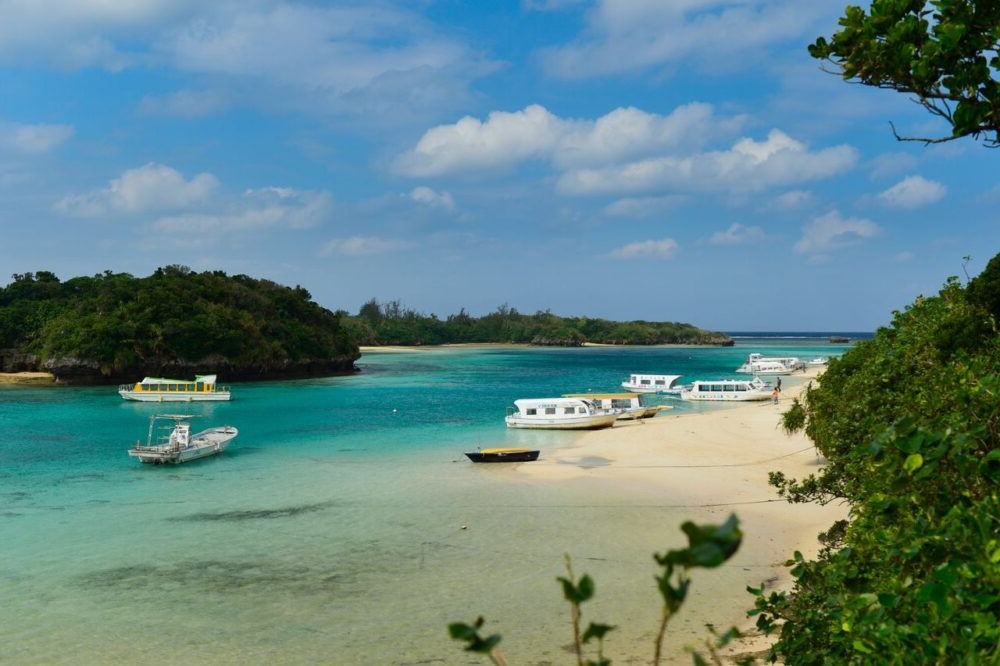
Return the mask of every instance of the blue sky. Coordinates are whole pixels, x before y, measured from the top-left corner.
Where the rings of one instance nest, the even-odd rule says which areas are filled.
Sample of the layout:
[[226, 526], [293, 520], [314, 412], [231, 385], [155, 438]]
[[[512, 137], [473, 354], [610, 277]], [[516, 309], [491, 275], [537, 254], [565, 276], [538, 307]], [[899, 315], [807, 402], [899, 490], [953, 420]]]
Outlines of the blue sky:
[[978, 273], [1000, 248], [998, 154], [969, 140], [930, 146], [895, 141], [888, 122], [906, 136], [940, 136], [949, 130], [901, 95], [845, 83], [807, 56], [806, 46], [818, 36], [833, 34], [843, 0], [563, 0], [359, 2], [355, 3], [260, 0], [0, 1], [0, 275], [50, 269], [63, 279], [113, 270], [144, 276], [167, 263], [239, 273], [304, 287], [325, 307], [353, 312], [373, 297], [444, 317], [463, 308], [478, 316], [506, 303], [523, 312], [687, 322], [717, 330], [873, 330], [920, 294], [935, 294], [948, 276]]

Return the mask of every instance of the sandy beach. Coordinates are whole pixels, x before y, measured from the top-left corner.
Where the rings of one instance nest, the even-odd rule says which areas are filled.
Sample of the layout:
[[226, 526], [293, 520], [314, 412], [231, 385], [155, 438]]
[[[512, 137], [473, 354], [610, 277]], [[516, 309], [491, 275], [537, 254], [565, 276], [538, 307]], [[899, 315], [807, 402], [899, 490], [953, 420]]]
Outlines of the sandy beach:
[[50, 384], [55, 382], [54, 377], [51, 373], [45, 372], [17, 372], [13, 373], [0, 373], [0, 384]]
[[[780, 427], [781, 414], [822, 369], [813, 368], [783, 380], [783, 393], [777, 406], [772, 401], [705, 405], [704, 411], [677, 416], [668, 411], [642, 422], [621, 422], [613, 428], [590, 432], [536, 463], [519, 465], [519, 473], [547, 481], [578, 485], [597, 496], [643, 496], [651, 503], [683, 509], [685, 517], [698, 523], [720, 523], [735, 511], [745, 535], [739, 552], [718, 570], [695, 570], [690, 598], [670, 626], [670, 633], [692, 643], [707, 635], [704, 626], [710, 623], [722, 631], [733, 625], [753, 635], [755, 628], [744, 612], [754, 603], [745, 588], [767, 582], [768, 588], [788, 589], [791, 579], [784, 563], [797, 550], [812, 558], [821, 546], [815, 536], [848, 513], [845, 505], [788, 504], [768, 484], [768, 471], [780, 471], [796, 479], [817, 471], [823, 462], [804, 434], [787, 435]], [[768, 640], [752, 637], [727, 651], [731, 654], [765, 650]], [[649, 526], [653, 529], [680, 529], [676, 526]]]

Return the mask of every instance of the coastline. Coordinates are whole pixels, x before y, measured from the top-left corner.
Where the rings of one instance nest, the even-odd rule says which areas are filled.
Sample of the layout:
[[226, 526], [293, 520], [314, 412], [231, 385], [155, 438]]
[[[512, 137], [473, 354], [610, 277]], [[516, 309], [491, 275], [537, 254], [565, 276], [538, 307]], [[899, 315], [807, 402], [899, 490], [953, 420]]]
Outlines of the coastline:
[[[780, 427], [780, 416], [823, 368], [809, 368], [805, 373], [783, 378], [783, 391], [778, 406], [769, 401], [713, 406], [697, 413], [677, 414], [668, 411], [645, 421], [623, 422], [610, 429], [587, 432], [535, 463], [518, 465], [518, 473], [539, 482], [568, 484], [597, 496], [642, 497], [645, 501], [682, 510], [685, 520], [718, 524], [736, 512], [745, 538], [733, 559], [714, 570], [693, 570], [691, 595], [668, 629], [668, 642], [677, 643], [679, 634], [685, 643], [700, 645], [708, 635], [704, 625], [711, 624], [721, 632], [735, 625], [746, 636], [719, 653], [729, 658], [766, 650], [774, 638], [760, 635], [745, 613], [754, 603], [746, 588], [766, 584], [767, 590], [788, 590], [792, 580], [784, 564], [797, 549], [810, 559], [821, 549], [816, 536], [847, 515], [847, 505], [788, 504], [768, 483], [769, 471], [781, 471], [791, 478], [802, 478], [818, 471], [824, 462], [804, 434], [787, 435]], [[649, 526], [680, 536], [680, 523]], [[685, 543], [682, 534], [671, 548]]]
[[16, 372], [12, 373], [0, 373], [0, 385], [9, 384], [55, 384], [55, 377], [51, 373], [45, 372]]

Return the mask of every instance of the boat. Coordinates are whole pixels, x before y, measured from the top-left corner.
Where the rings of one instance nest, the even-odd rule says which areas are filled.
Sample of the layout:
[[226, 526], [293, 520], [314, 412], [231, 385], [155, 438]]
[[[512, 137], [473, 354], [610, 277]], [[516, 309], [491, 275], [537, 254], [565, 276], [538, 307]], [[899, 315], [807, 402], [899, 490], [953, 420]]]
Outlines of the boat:
[[488, 448], [473, 452], [466, 452], [465, 454], [472, 462], [481, 463], [518, 462], [536, 461], [539, 455], [539, 450], [534, 450], [526, 448]]
[[612, 412], [605, 412], [586, 399], [561, 397], [558, 398], [524, 399], [514, 400], [514, 408], [508, 408], [508, 413], [505, 419], [507, 427], [514, 428], [557, 429], [593, 429], [613, 426], [619, 414]]
[[766, 357], [758, 353], [750, 353], [747, 360], [735, 371], [739, 373], [769, 375], [786, 375], [798, 370], [803, 370], [807, 366], [802, 360], [796, 357]]
[[711, 401], [745, 401], [766, 400], [772, 398], [772, 392], [768, 385], [757, 376], [747, 380], [697, 380], [692, 383], [689, 389], [681, 393], [681, 399], [686, 400]]
[[667, 393], [676, 389], [677, 382], [682, 375], [637, 374], [631, 374], [628, 380], [622, 382], [621, 386], [628, 391], [634, 393]]
[[146, 443], [137, 442], [135, 446], [128, 450], [128, 455], [138, 459], [141, 463], [162, 464], [178, 464], [221, 453], [238, 434], [237, 428], [230, 426], [222, 426], [210, 428], [191, 435], [189, 419], [196, 418], [192, 415], [180, 414], [155, 414], [150, 419], [149, 430]]
[[829, 357], [817, 357], [807, 361], [807, 366], [822, 366], [827, 365], [829, 361]]
[[217, 375], [196, 375], [193, 381], [169, 379], [153, 377], [146, 377], [139, 382], [120, 385], [118, 391], [124, 399], [148, 402], [227, 401], [231, 399], [231, 393], [228, 387], [217, 385]]
[[578, 394], [564, 394], [563, 397], [574, 398], [583, 398], [592, 403], [598, 408], [605, 411], [618, 413], [617, 420], [624, 420], [652, 418], [662, 410], [672, 408], [668, 406], [650, 405], [643, 405], [640, 394], [630, 393], [580, 393]]

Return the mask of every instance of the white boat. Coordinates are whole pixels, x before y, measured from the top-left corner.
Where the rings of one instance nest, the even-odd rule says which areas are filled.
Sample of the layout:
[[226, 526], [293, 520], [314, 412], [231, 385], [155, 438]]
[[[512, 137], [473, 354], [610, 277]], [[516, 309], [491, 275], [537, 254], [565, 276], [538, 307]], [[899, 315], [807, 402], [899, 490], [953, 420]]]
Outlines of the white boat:
[[807, 364], [809, 366], [822, 366], [827, 365], [829, 361], [829, 357], [817, 357], [808, 361]]
[[195, 418], [191, 415], [158, 414], [151, 417], [146, 445], [139, 442], [132, 448], [128, 450], [128, 455], [139, 459], [141, 463], [164, 464], [177, 464], [217, 454], [223, 451], [238, 434], [238, 430], [231, 426], [213, 427], [191, 435], [189, 419]]
[[148, 402], [181, 402], [204, 401], [227, 401], [231, 399], [231, 393], [229, 388], [224, 386], [218, 386], [216, 382], [217, 375], [197, 375], [193, 381], [146, 377], [139, 382], [120, 385], [118, 391], [124, 399]]
[[508, 428], [560, 429], [592, 429], [608, 427], [613, 425], [618, 416], [616, 412], [606, 412], [598, 408], [590, 401], [580, 398], [561, 398], [521, 399], [514, 401], [514, 407], [509, 409], [505, 420]]
[[563, 394], [568, 398], [581, 398], [593, 403], [595, 407], [603, 411], [617, 413], [617, 420], [626, 420], [650, 418], [656, 416], [661, 410], [672, 409], [668, 406], [643, 405], [640, 394], [632, 393], [581, 393], [579, 394]]
[[683, 400], [719, 401], [746, 401], [765, 400], [772, 397], [771, 388], [762, 380], [756, 376], [751, 379], [745, 380], [697, 380], [693, 382], [688, 390], [683, 391], [680, 395]]
[[635, 374], [631, 374], [628, 380], [621, 383], [622, 388], [634, 393], [667, 393], [675, 390], [678, 381], [682, 375]]
[[748, 357], [747, 361], [735, 371], [739, 373], [769, 375], [786, 375], [798, 370], [803, 370], [807, 366], [802, 360], [796, 357], [766, 357], [758, 353], [751, 353]]

